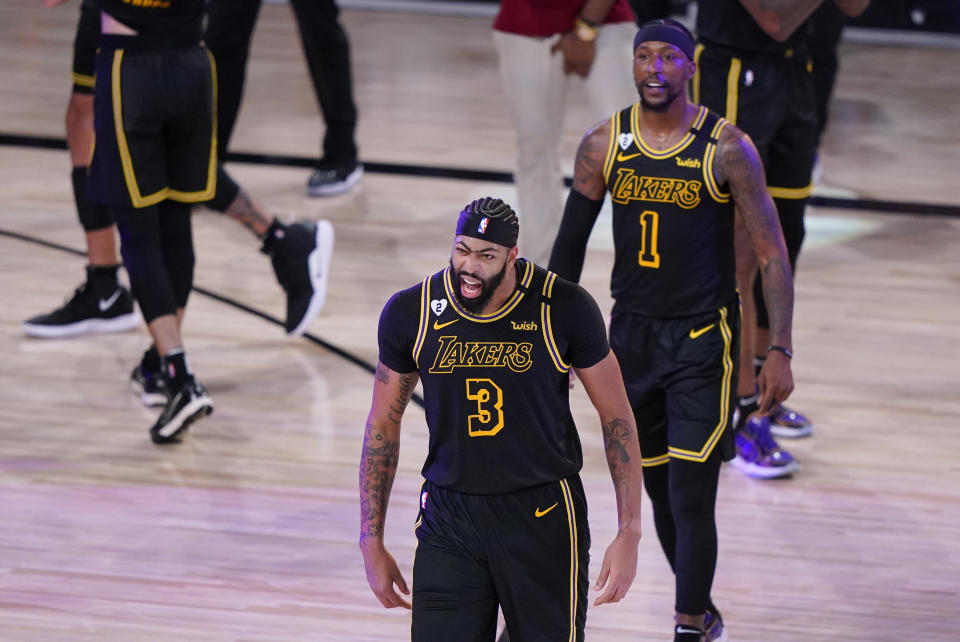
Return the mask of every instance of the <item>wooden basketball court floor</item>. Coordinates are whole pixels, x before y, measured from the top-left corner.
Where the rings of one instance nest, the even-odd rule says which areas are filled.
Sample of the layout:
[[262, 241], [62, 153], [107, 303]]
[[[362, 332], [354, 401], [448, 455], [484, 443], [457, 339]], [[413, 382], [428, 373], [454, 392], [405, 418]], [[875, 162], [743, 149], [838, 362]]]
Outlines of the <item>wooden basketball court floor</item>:
[[[409, 613], [381, 608], [367, 587], [358, 550], [357, 460], [373, 379], [367, 370], [309, 339], [289, 339], [271, 322], [198, 293], [191, 300], [184, 333], [192, 365], [213, 396], [217, 408], [180, 446], [155, 448], [146, 433], [155, 416], [129, 391], [128, 374], [149, 342], [145, 331], [40, 341], [21, 335], [20, 321], [56, 306], [82, 278], [83, 258], [9, 233], [80, 249], [83, 244], [70, 193], [68, 156], [63, 150], [0, 145], [0, 270], [0, 640], [407, 640]], [[813, 438], [782, 442], [804, 465], [792, 480], [756, 481], [725, 467], [717, 503], [721, 553], [712, 597], [723, 611], [733, 640], [960, 640], [960, 467], [956, 448], [960, 426], [960, 218], [815, 207], [808, 213], [808, 238], [797, 280], [794, 406], [816, 419]], [[510, 171], [514, 144], [486, 19], [345, 11], [343, 17], [352, 39], [361, 155], [367, 162]], [[309, 332], [369, 364], [376, 363], [376, 319], [387, 297], [447, 263], [456, 211], [479, 195], [516, 196], [510, 184], [368, 172], [358, 190], [323, 201], [302, 196], [307, 173], [303, 168], [232, 163], [229, 168], [246, 188], [281, 216], [331, 219], [337, 235], [328, 302]], [[959, 50], [845, 44], [831, 125], [822, 150], [821, 192], [886, 201], [957, 204]], [[0, 133], [62, 138], [76, 5], [47, 10], [35, 3], [6, 3], [0, 29]], [[314, 156], [322, 129], [288, 7], [266, 5], [255, 37], [245, 101], [232, 150], [305, 157]], [[197, 286], [279, 318], [284, 302], [265, 258], [246, 231], [219, 215], [196, 213]], [[590, 641], [668, 640], [672, 624], [673, 579], [658, 546], [648, 505], [636, 583], [623, 603], [588, 610]], [[405, 417], [400, 468], [391, 499], [386, 541], [409, 580], [415, 542], [412, 526], [427, 435], [421, 409], [412, 404]], [[572, 399], [584, 443], [595, 577], [602, 552], [615, 531], [614, 504], [596, 420], [581, 388]], [[583, 284], [609, 309], [610, 235], [602, 220], [589, 251]], [[591, 122], [581, 88], [573, 88], [562, 147], [568, 173], [580, 134]]]

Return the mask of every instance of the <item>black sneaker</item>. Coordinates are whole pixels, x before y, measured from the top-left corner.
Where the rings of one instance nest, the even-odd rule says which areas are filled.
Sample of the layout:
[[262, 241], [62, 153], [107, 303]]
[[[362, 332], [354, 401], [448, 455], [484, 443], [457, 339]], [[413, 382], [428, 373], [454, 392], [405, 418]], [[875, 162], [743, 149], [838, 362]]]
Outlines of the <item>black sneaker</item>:
[[22, 331], [29, 336], [41, 338], [56, 338], [69, 337], [87, 333], [104, 333], [126, 331], [136, 328], [140, 322], [138, 314], [134, 311], [132, 297], [126, 288], [119, 285], [105, 296], [99, 296], [85, 283], [76, 289], [72, 297], [61, 307], [49, 313], [33, 317], [22, 323]]
[[296, 222], [286, 226], [284, 236], [273, 240], [269, 251], [263, 248], [270, 256], [277, 279], [286, 292], [287, 298], [285, 328], [287, 333], [293, 336], [300, 336], [322, 308], [325, 300], [330, 263], [334, 241], [334, 227], [326, 219], [315, 222]]
[[131, 375], [131, 387], [136, 393], [140, 395], [143, 405], [148, 407], [163, 406], [167, 404], [168, 398], [165, 380], [160, 371], [150, 371], [144, 368], [142, 364], [138, 364], [134, 369]]
[[307, 183], [307, 195], [320, 197], [325, 196], [331, 196], [343, 193], [349, 190], [359, 181], [363, 174], [363, 166], [355, 162], [349, 163], [337, 163], [321, 160], [315, 167]]
[[184, 384], [177, 391], [172, 391], [162, 413], [150, 430], [151, 440], [156, 444], [163, 444], [180, 442], [180, 434], [186, 430], [191, 423], [213, 412], [213, 403], [203, 387], [193, 376], [189, 376]]

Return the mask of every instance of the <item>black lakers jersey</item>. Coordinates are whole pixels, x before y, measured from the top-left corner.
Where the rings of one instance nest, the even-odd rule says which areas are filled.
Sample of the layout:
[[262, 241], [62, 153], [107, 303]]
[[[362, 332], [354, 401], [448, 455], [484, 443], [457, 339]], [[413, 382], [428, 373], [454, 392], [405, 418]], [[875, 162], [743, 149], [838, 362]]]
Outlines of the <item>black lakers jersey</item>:
[[205, 0], [92, 0], [95, 6], [120, 22], [142, 35], [165, 34], [175, 34], [199, 38], [202, 34], [202, 23], [205, 10]]
[[594, 300], [582, 288], [524, 260], [517, 259], [518, 288], [500, 309], [489, 315], [475, 315], [458, 304], [451, 267], [425, 279], [421, 284], [394, 295], [384, 308], [379, 327], [380, 362], [399, 373], [417, 371], [422, 382], [430, 449], [423, 467], [423, 476], [439, 486], [470, 494], [504, 493], [562, 479], [578, 472], [582, 465], [581, 447], [568, 402], [568, 375], [570, 367], [585, 368], [596, 364], [610, 353], [603, 318]]
[[698, 3], [697, 19], [695, 31], [701, 40], [747, 52], [782, 52], [788, 49], [795, 49], [803, 43], [811, 28], [810, 20], [803, 24], [784, 42], [778, 42], [763, 30], [738, 0], [710, 0]]
[[610, 122], [611, 136], [603, 169], [605, 181], [613, 202], [613, 231], [615, 259], [611, 280], [611, 290], [616, 303], [638, 314], [651, 317], [684, 317], [715, 310], [729, 303], [735, 297], [734, 227], [734, 207], [730, 194], [715, 183], [713, 169], [717, 137], [728, 122], [702, 106], [685, 137], [669, 149], [657, 151], [645, 144], [640, 134], [638, 103], [614, 115]]

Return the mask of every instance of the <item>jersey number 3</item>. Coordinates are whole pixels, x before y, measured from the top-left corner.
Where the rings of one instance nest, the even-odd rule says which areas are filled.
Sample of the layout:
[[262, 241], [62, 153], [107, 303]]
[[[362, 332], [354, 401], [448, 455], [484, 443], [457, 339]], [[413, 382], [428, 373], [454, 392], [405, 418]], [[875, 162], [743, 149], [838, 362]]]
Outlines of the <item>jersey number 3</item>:
[[659, 216], [657, 212], [650, 210], [645, 210], [640, 216], [641, 233], [642, 235], [639, 256], [639, 265], [652, 268], [660, 268], [660, 256], [658, 248]]
[[495, 435], [503, 428], [504, 420], [502, 409], [503, 401], [502, 389], [490, 379], [483, 378], [466, 379], [466, 398], [477, 403], [477, 412], [468, 416], [468, 432], [471, 437], [491, 436]]

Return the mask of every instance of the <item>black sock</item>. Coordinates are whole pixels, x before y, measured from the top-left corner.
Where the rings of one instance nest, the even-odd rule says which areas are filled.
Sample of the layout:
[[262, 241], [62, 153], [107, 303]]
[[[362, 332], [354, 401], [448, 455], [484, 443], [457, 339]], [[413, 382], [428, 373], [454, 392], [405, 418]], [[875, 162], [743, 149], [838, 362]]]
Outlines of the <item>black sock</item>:
[[736, 415], [735, 430], [738, 431], [742, 429], [751, 415], [758, 410], [758, 394], [754, 393], [753, 395], [742, 397], [738, 397]]
[[177, 390], [188, 381], [192, 374], [187, 365], [185, 353], [182, 348], [175, 348], [165, 355], [163, 359], [163, 369], [169, 383], [171, 390]]
[[101, 266], [97, 265], [90, 265], [86, 266], [87, 283], [94, 292], [101, 293], [112, 293], [117, 289], [118, 285], [117, 273], [120, 266], [118, 265]]
[[262, 237], [263, 244], [260, 250], [268, 255], [272, 255], [276, 249], [278, 244], [286, 235], [286, 225], [282, 223], [275, 217]]
[[161, 358], [155, 346], [152, 343], [148, 350], [144, 352], [141, 362], [141, 369], [146, 372], [150, 372], [155, 373], [161, 371]]
[[702, 630], [691, 625], [677, 624], [675, 627], [674, 642], [700, 642], [703, 634]]

